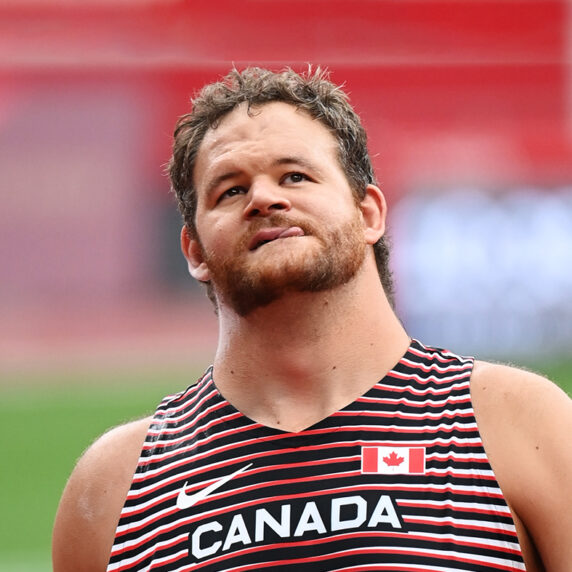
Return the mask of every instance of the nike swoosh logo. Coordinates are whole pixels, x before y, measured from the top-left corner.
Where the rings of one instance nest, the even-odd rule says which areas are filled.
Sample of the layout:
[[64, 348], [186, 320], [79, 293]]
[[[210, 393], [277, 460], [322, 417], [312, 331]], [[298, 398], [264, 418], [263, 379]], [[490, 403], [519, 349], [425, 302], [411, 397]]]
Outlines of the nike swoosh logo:
[[252, 467], [252, 463], [247, 465], [230, 474], [223, 477], [197, 492], [191, 495], [187, 495], [185, 491], [188, 483], [187, 481], [179, 492], [176, 503], [177, 508], [182, 510], [190, 508], [198, 502], [206, 498], [219, 488], [241, 473]]

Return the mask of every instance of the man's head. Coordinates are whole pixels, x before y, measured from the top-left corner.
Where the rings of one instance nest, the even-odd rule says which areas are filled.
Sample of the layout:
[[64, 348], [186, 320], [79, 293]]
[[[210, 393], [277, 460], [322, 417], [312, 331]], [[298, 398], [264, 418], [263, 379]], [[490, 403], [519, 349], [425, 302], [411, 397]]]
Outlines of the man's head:
[[[169, 175], [189, 235], [197, 238], [196, 223], [197, 193], [195, 183], [195, 167], [200, 146], [207, 132], [216, 129], [222, 119], [243, 104], [250, 110], [272, 102], [283, 102], [302, 110], [327, 128], [337, 143], [338, 159], [357, 201], [361, 201], [365, 195], [367, 185], [375, 183], [374, 175], [367, 147], [367, 138], [358, 116], [349, 104], [347, 96], [340, 87], [331, 83], [319, 68], [300, 75], [289, 69], [277, 73], [258, 68], [249, 68], [241, 72], [233, 70], [221, 81], [205, 86], [200, 93], [192, 102], [192, 112], [180, 118], [176, 126], [173, 153], [169, 166]], [[389, 299], [393, 301], [393, 287], [391, 273], [388, 266], [389, 254], [386, 240], [384, 236], [374, 244], [375, 257], [382, 284]]]

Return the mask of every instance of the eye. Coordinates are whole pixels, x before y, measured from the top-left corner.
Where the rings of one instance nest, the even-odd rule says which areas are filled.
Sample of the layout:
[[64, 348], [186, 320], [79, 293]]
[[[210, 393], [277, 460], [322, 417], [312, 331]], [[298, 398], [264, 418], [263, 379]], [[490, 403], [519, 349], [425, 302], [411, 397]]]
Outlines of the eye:
[[226, 198], [228, 198], [233, 197], [246, 192], [246, 188], [239, 186], [235, 186], [226, 190], [218, 196], [217, 203]]
[[282, 180], [282, 182], [289, 184], [294, 184], [299, 183], [305, 181], [309, 181], [310, 179], [308, 176], [303, 173], [297, 172], [291, 172], [293, 173], [288, 173]]

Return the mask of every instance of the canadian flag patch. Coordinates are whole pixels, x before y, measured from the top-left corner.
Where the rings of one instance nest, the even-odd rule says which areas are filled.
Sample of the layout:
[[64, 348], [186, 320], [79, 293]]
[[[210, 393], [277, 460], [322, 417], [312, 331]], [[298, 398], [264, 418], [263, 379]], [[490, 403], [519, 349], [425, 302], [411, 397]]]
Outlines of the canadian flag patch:
[[381, 446], [364, 446], [362, 449], [362, 463], [361, 472], [372, 474], [425, 474], [425, 448], [421, 447], [403, 447]]

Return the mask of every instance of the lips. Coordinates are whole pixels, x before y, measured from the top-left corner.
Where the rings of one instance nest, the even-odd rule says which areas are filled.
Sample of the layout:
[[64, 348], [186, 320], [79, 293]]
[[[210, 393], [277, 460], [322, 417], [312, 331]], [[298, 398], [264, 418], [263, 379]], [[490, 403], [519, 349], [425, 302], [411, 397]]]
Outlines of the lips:
[[252, 238], [249, 244], [249, 249], [252, 251], [269, 242], [279, 239], [291, 237], [297, 237], [304, 236], [304, 232], [299, 226], [293, 226], [291, 227], [276, 227], [263, 229], [257, 232]]

